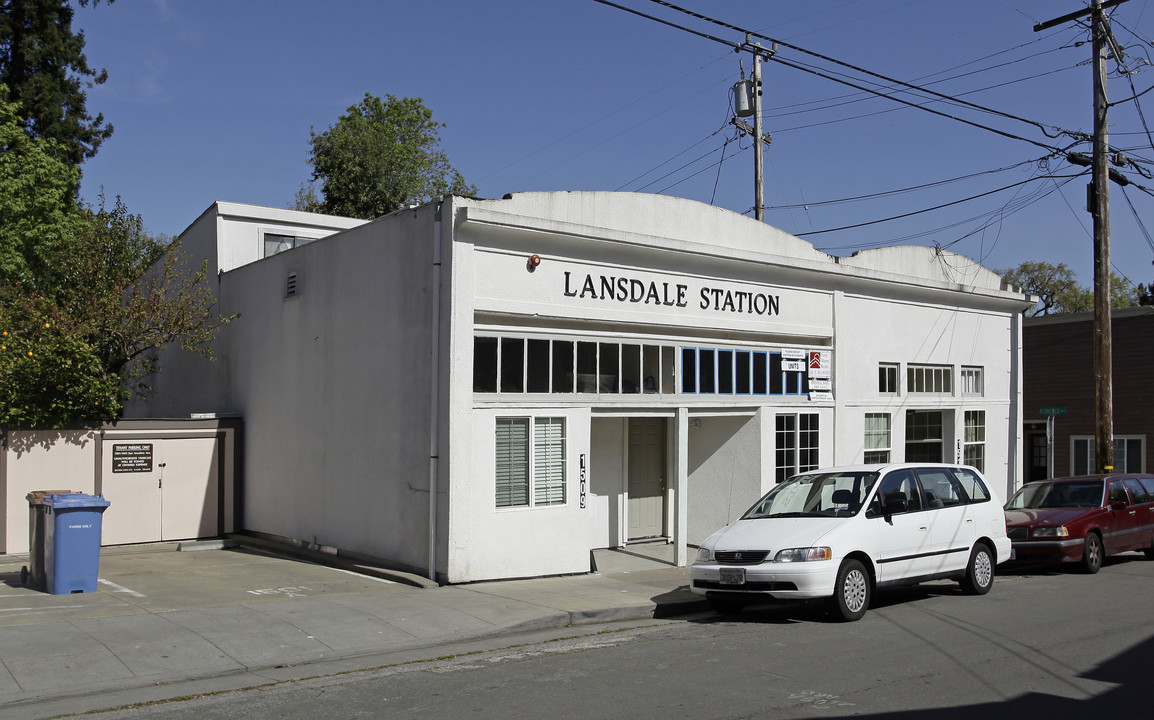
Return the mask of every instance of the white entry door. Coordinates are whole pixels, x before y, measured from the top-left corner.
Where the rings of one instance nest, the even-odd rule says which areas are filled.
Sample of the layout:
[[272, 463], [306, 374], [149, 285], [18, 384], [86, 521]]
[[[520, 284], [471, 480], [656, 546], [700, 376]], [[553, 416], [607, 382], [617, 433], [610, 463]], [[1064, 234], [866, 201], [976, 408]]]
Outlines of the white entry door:
[[660, 418], [629, 418], [628, 470], [628, 500], [627, 509], [628, 525], [627, 540], [662, 536], [664, 532], [665, 510], [665, 433], [666, 421]]
[[103, 517], [102, 543], [107, 545], [154, 542], [212, 537], [220, 534], [219, 510], [220, 500], [218, 462], [219, 442], [215, 437], [135, 440], [105, 439], [103, 449], [102, 492], [110, 504]]

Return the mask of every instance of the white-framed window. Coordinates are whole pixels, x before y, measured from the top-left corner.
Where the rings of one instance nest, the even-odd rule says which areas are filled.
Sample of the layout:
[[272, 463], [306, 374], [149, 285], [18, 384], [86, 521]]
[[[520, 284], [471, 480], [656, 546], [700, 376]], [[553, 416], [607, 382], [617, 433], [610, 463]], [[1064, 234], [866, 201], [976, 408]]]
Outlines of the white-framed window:
[[[1114, 473], [1136, 473], [1145, 472], [1145, 436], [1114, 436]], [[1084, 436], [1071, 436], [1071, 475], [1085, 475], [1097, 473], [1096, 452], [1096, 441], [1094, 437]]]
[[907, 392], [912, 395], [916, 394], [923, 395], [952, 395], [953, 391], [952, 374], [954, 369], [950, 366], [920, 365], [908, 365], [907, 370]]
[[719, 395], [799, 395], [808, 393], [808, 381], [805, 359], [792, 359], [784, 352], [730, 348], [692, 347], [681, 347], [681, 374], [680, 391], [684, 394]]
[[565, 417], [498, 417], [496, 421], [496, 485], [495, 502], [497, 508], [562, 505], [566, 502], [566, 477], [565, 466], [566, 448]]
[[895, 363], [879, 363], [879, 384], [878, 386], [879, 394], [892, 396], [899, 394], [899, 365]]
[[964, 413], [963, 463], [972, 466], [981, 472], [985, 471], [984, 463], [985, 459], [985, 410], [969, 410]]
[[783, 482], [797, 473], [817, 469], [819, 465], [819, 416], [815, 413], [800, 413], [798, 414], [778, 414], [775, 419], [775, 440], [776, 482]]
[[963, 366], [960, 370], [961, 391], [963, 396], [980, 397], [984, 396], [984, 373], [982, 367]]
[[875, 463], [890, 463], [891, 453], [892, 435], [891, 431], [892, 427], [891, 415], [887, 413], [865, 413], [864, 448], [864, 462], [868, 464]]
[[316, 240], [317, 238], [305, 237], [267, 232], [263, 234], [263, 256], [268, 257], [300, 246]]
[[906, 411], [906, 433], [904, 453], [906, 462], [944, 462], [944, 457], [943, 411], [911, 410]]
[[675, 394], [676, 351], [674, 346], [640, 343], [604, 342], [543, 337], [475, 336], [474, 341], [474, 377], [473, 388], [475, 393], [530, 394]]

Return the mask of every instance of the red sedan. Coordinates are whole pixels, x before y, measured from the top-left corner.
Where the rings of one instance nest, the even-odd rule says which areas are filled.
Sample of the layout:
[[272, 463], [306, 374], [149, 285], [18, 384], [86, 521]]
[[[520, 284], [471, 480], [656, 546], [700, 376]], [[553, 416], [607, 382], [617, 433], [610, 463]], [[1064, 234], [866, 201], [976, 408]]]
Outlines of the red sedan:
[[1012, 541], [1013, 559], [1019, 562], [1055, 563], [1076, 562], [1086, 573], [1097, 573], [1106, 556], [1139, 549], [1150, 559], [1154, 559], [1154, 475], [1136, 474], [1119, 474], [1065, 478], [1027, 483], [1005, 505], [1008, 534]]

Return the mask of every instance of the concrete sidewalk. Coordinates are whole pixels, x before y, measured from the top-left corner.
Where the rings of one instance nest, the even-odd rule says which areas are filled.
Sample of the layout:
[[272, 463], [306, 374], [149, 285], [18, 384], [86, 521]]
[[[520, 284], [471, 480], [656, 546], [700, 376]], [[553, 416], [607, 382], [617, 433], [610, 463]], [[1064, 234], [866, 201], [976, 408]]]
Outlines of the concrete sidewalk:
[[599, 571], [585, 575], [436, 587], [418, 587], [359, 572], [292, 559], [246, 544], [231, 548], [212, 543], [186, 545], [183, 552], [174, 544], [103, 549], [97, 592], [56, 596], [23, 587], [20, 572], [27, 556], [0, 556], [0, 718], [38, 718], [373, 667], [435, 656], [429, 649], [590, 623], [642, 620], [705, 611], [704, 601], [687, 590], [687, 571], [660, 559], [671, 553], [663, 544], [595, 555]]

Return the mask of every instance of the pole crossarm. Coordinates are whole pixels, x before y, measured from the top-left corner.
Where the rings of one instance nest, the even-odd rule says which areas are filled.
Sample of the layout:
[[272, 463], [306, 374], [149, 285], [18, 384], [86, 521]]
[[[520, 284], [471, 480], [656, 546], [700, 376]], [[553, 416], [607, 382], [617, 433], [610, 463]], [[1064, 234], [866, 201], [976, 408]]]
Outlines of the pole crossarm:
[[1037, 24], [1033, 27], [1034, 33], [1087, 16], [1091, 15], [1095, 10], [1102, 11], [1121, 4], [1129, 0], [1107, 0], [1096, 7], [1092, 6], [1080, 11], [1073, 12], [1057, 18]]
[[[756, 133], [755, 129], [742, 119], [734, 117], [730, 122], [739, 129], [751, 137], [755, 137]], [[772, 136], [768, 133], [763, 133], [762, 140], [766, 145], [770, 145], [772, 142]]]

